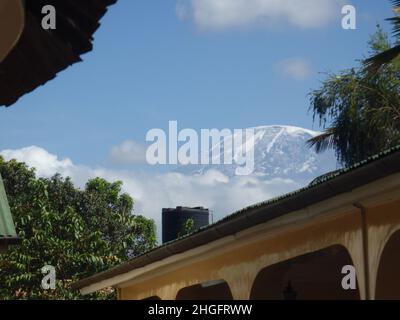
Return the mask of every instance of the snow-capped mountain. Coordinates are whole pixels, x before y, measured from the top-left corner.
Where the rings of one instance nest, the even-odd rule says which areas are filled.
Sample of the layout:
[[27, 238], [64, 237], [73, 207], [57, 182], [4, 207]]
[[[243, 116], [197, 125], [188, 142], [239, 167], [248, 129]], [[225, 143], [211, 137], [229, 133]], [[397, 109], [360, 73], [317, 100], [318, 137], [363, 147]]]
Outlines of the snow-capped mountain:
[[[321, 154], [317, 154], [314, 150], [309, 148], [306, 143], [309, 139], [319, 134], [317, 132], [297, 127], [276, 125], [274, 126], [264, 126], [254, 128], [254, 147], [254, 170], [252, 175], [264, 179], [272, 179], [277, 178], [290, 179], [298, 182], [304, 184], [325, 173], [337, 169], [335, 156], [333, 151], [327, 151]], [[184, 174], [195, 175], [202, 175], [211, 170], [217, 170], [229, 177], [233, 177], [237, 175], [237, 169], [241, 167], [237, 164], [219, 165], [208, 164], [210, 165], [191, 165], [178, 167], [177, 171]], [[212, 150], [219, 148], [222, 155], [224, 150], [224, 142], [211, 147], [210, 154], [210, 164], [212, 157]], [[236, 150], [240, 153], [249, 142], [244, 132], [242, 146]], [[234, 153], [234, 160], [238, 155]], [[236, 138], [233, 135], [231, 139]]]

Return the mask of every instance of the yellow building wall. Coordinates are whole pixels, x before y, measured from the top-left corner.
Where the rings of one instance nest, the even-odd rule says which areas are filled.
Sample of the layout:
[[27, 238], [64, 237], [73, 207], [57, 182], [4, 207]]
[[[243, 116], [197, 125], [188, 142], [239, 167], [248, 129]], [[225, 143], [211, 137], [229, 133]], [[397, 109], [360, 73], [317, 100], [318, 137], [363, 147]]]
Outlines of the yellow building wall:
[[[370, 283], [371, 298], [375, 299], [376, 285], [379, 265], [381, 261], [382, 253], [388, 241], [394, 233], [400, 230], [400, 201], [394, 201], [389, 203], [379, 205], [368, 208], [367, 213], [368, 234], [369, 252]], [[399, 257], [400, 255], [400, 247], [399, 249]]]
[[[359, 214], [354, 209], [354, 214], [349, 214], [333, 221], [316, 222], [312, 225], [296, 230], [285, 232], [277, 236], [269, 237], [267, 233], [264, 239], [241, 246], [232, 251], [227, 248], [226, 252], [166, 273], [157, 277], [152, 276], [148, 281], [144, 281], [121, 289], [121, 299], [141, 299], [153, 296], [157, 296], [163, 299], [173, 300], [180, 289], [212, 280], [222, 279], [227, 282], [232, 292], [234, 299], [249, 299], [251, 289], [254, 281], [260, 271], [266, 267], [288, 259], [335, 245], [341, 245], [347, 248], [357, 269], [363, 272], [362, 256], [359, 249], [362, 245]], [[361, 280], [359, 287], [363, 288], [364, 284]]]
[[[361, 210], [355, 207], [351, 210], [329, 218], [312, 217], [307, 223], [298, 225], [294, 223], [280, 232], [260, 232], [253, 237], [245, 240], [238, 240], [236, 245], [214, 253], [212, 250], [195, 261], [190, 261], [186, 264], [171, 266], [133, 280], [120, 286], [118, 298], [126, 300], [133, 299], [138, 300], [154, 296], [158, 297], [164, 300], [174, 300], [181, 289], [213, 280], [225, 280], [231, 291], [234, 299], [246, 300], [250, 298], [250, 293], [257, 276], [262, 269], [280, 262], [336, 245], [340, 245], [347, 249], [357, 273], [357, 282], [361, 300], [366, 298], [366, 284], [369, 282], [370, 298], [375, 298], [376, 281], [380, 258], [385, 245], [392, 235], [400, 229], [400, 200], [390, 202], [372, 206], [366, 208], [367, 244], [368, 260], [364, 260], [363, 241], [363, 227]], [[368, 261], [367, 267], [363, 261]]]

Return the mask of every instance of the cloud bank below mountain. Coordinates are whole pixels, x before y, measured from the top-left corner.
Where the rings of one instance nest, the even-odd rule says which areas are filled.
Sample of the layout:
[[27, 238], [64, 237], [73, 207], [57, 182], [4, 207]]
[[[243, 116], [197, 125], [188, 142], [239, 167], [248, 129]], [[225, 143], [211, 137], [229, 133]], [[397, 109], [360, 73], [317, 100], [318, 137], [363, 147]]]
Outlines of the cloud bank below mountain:
[[69, 176], [78, 187], [83, 187], [88, 179], [96, 177], [101, 177], [111, 181], [124, 181], [123, 190], [131, 195], [135, 201], [135, 213], [140, 214], [155, 220], [159, 232], [161, 228], [161, 209], [165, 207], [188, 206], [202, 206], [212, 209], [214, 222], [215, 221], [246, 206], [265, 200], [300, 187], [299, 183], [290, 179], [275, 178], [268, 180], [261, 180], [254, 176], [242, 177], [230, 177], [216, 170], [210, 170], [201, 175], [187, 175], [175, 172], [160, 174], [139, 173], [126, 170], [117, 170], [105, 168], [94, 168], [75, 164], [70, 158], [62, 159], [42, 148], [35, 146], [14, 150], [2, 150], [0, 155], [7, 160], [15, 159], [35, 168], [38, 176], [43, 177], [50, 177], [58, 172], [63, 176]]

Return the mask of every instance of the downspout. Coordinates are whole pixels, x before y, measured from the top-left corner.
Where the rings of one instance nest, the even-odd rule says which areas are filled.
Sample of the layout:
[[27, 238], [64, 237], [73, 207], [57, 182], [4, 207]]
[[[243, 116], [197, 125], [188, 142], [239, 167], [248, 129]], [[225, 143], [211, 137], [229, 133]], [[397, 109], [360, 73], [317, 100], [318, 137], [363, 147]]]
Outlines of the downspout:
[[369, 273], [370, 275], [369, 266], [369, 251], [368, 234], [368, 230], [366, 218], [366, 208], [360, 203], [354, 203], [353, 206], [360, 210], [361, 217], [362, 239], [363, 255], [364, 269], [365, 291], [366, 300], [370, 300], [370, 288]]

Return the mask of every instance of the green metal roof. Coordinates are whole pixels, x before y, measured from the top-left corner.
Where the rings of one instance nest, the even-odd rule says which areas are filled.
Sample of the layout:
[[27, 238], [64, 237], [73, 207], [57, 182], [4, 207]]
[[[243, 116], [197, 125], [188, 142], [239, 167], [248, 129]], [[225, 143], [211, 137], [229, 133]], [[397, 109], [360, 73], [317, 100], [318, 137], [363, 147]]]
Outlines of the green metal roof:
[[0, 174], [0, 244], [11, 244], [16, 242], [18, 238], [15, 228], [11, 213], [6, 194], [4, 186], [3, 181]]

